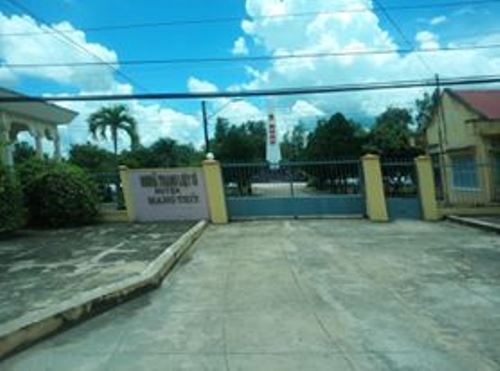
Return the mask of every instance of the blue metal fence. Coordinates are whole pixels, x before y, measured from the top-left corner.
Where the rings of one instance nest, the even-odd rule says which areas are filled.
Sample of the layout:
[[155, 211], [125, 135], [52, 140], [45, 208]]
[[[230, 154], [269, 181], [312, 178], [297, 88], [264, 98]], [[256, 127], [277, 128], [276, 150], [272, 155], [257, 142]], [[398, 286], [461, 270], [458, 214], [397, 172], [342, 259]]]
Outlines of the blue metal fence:
[[500, 159], [500, 155], [492, 154], [491, 161], [485, 162], [477, 161], [474, 153], [469, 154], [453, 154], [445, 156], [437, 155], [433, 156], [433, 164], [435, 179], [437, 198], [440, 203], [445, 206], [482, 206], [500, 202]]
[[265, 163], [235, 163], [223, 164], [223, 175], [228, 206], [230, 217], [234, 219], [253, 217], [290, 217], [313, 216], [362, 216], [365, 212], [361, 166], [359, 160], [338, 160], [336, 161], [301, 162], [283, 162], [278, 165], [273, 165]]
[[391, 219], [421, 219], [421, 206], [418, 191], [418, 183], [416, 169], [413, 159], [382, 159], [381, 165], [388, 212]]

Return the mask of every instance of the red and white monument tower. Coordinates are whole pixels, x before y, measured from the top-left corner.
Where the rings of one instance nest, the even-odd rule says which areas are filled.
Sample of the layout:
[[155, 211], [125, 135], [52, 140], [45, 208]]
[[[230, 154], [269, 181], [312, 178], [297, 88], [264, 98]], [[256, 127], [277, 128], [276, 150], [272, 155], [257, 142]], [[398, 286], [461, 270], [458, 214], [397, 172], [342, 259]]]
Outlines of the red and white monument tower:
[[281, 162], [281, 151], [278, 136], [277, 124], [275, 115], [271, 112], [268, 117], [267, 137], [266, 156], [266, 160], [271, 166], [275, 168], [279, 167], [279, 163]]

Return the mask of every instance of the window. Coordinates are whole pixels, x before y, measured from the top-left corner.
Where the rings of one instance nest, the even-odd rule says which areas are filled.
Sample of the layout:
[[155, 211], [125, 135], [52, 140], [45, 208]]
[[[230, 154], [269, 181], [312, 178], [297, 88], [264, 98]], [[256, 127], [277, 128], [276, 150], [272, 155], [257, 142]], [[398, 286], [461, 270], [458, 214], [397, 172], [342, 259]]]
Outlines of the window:
[[500, 153], [496, 153], [494, 156], [494, 162], [495, 184], [496, 186], [500, 186]]
[[476, 190], [479, 188], [478, 181], [477, 166], [476, 161], [474, 155], [458, 155], [452, 157], [452, 166], [453, 186], [454, 188], [470, 190]]

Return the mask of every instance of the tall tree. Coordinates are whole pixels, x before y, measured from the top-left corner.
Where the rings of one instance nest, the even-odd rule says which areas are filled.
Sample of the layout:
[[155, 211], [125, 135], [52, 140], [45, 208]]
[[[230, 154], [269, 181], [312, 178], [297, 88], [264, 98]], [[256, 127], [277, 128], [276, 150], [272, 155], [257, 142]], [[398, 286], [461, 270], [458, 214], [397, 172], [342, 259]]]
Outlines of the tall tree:
[[385, 156], [411, 157], [414, 153], [414, 148], [412, 142], [413, 133], [410, 127], [413, 121], [410, 110], [403, 108], [390, 107], [376, 118], [376, 123], [371, 129], [368, 149], [377, 151]]
[[116, 171], [115, 161], [112, 153], [91, 143], [84, 144], [75, 144], [71, 146], [69, 153], [69, 162], [85, 169], [91, 173], [107, 173]]
[[416, 135], [415, 133], [416, 140], [416, 144], [421, 148], [425, 148], [426, 142], [425, 130], [431, 122], [432, 117], [438, 106], [439, 102], [439, 90], [436, 88], [432, 94], [426, 93], [420, 98], [415, 101], [416, 113], [415, 118], [415, 122], [417, 126]]
[[174, 140], [170, 138], [160, 138], [149, 147], [139, 147], [132, 151], [126, 151], [121, 154], [121, 163], [133, 168], [150, 168], [173, 167], [199, 165], [203, 157], [201, 153], [196, 151], [192, 145], [179, 144]]
[[[362, 127], [353, 121], [348, 119], [340, 113], [336, 113], [327, 120], [320, 120], [313, 132], [309, 134], [306, 149], [306, 156], [309, 161], [328, 160], [336, 160], [340, 158], [351, 157], [358, 158], [361, 154], [366, 135]], [[335, 167], [334, 172], [329, 164], [317, 165], [307, 165], [302, 167], [303, 171], [308, 175], [308, 181], [310, 185], [322, 190], [328, 191], [332, 193], [343, 193], [347, 192], [349, 185], [348, 180], [359, 176], [359, 167], [349, 162], [339, 162]]]
[[230, 125], [226, 119], [218, 118], [216, 125], [213, 146], [215, 157], [223, 161], [230, 161], [243, 162], [262, 161], [265, 159], [266, 141], [266, 130], [264, 121], [250, 121], [242, 125]]
[[417, 130], [420, 131], [426, 128], [432, 118], [433, 111], [437, 107], [439, 96], [437, 88], [432, 94], [425, 92], [421, 98], [416, 99], [415, 104], [416, 110], [415, 121], [417, 125]]
[[300, 123], [294, 127], [291, 133], [289, 132], [284, 135], [283, 141], [281, 145], [281, 149], [283, 158], [289, 161], [295, 161], [303, 159], [307, 141], [306, 140], [307, 133], [303, 124]]
[[314, 131], [309, 135], [307, 143], [306, 152], [307, 158], [310, 160], [333, 159], [339, 157], [359, 157], [365, 140], [365, 134], [361, 126], [353, 121], [347, 119], [342, 113], [336, 113], [327, 120], [319, 120]]
[[103, 107], [89, 116], [88, 121], [89, 129], [95, 139], [97, 139], [98, 135], [103, 139], [107, 139], [108, 131], [109, 131], [112, 139], [115, 156], [118, 154], [118, 135], [119, 131], [124, 131], [130, 137], [131, 143], [131, 148], [134, 149], [139, 146], [139, 137], [137, 131], [137, 123], [134, 117], [130, 113], [128, 107], [124, 105], [113, 105], [115, 106]]
[[[266, 143], [266, 129], [264, 121], [250, 121], [242, 125], [230, 125], [226, 119], [221, 118], [217, 120], [213, 144], [214, 153], [217, 159], [227, 162], [263, 162], [265, 159]], [[234, 168], [224, 168], [224, 178], [226, 182], [233, 182], [237, 184], [240, 195], [248, 195], [252, 193], [251, 182], [251, 177], [261, 169], [258, 167], [245, 167], [244, 169]]]

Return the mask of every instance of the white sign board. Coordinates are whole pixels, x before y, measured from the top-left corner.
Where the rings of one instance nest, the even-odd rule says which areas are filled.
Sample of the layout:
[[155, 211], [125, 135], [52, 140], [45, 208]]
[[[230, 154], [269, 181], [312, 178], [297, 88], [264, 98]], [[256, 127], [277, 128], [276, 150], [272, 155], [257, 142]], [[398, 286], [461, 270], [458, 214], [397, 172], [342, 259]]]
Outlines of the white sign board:
[[180, 169], [140, 170], [129, 170], [128, 172], [131, 195], [131, 200], [134, 220], [142, 222], [153, 221], [184, 220], [197, 220], [208, 219], [209, 212], [207, 203], [204, 178], [201, 169], [189, 168]]

